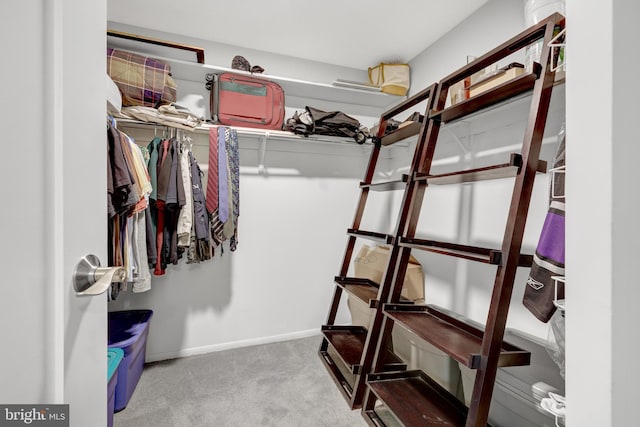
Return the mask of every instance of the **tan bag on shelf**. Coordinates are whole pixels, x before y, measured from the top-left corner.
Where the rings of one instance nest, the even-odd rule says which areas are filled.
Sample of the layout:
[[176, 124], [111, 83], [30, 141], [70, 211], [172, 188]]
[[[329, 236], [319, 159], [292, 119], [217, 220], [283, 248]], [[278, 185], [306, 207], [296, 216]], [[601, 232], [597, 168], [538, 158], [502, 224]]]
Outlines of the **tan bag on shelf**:
[[[371, 280], [378, 284], [382, 281], [382, 276], [384, 272], [390, 252], [389, 248], [384, 246], [371, 247], [363, 245], [354, 261], [355, 276], [361, 278], [366, 278]], [[424, 275], [421, 264], [412, 255], [408, 264], [401, 295], [406, 298], [417, 303], [424, 303]]]
[[[454, 395], [459, 395], [460, 370], [456, 361], [431, 344], [419, 338], [413, 333], [394, 323], [391, 335], [393, 352], [404, 361], [409, 369], [420, 369]], [[372, 248], [365, 245], [360, 250], [354, 262], [355, 276], [369, 279], [377, 283], [381, 281], [390, 251], [388, 247], [379, 246]], [[417, 304], [424, 304], [424, 277], [422, 265], [412, 256], [409, 261], [401, 295], [406, 298], [412, 300]], [[370, 327], [373, 312], [365, 302], [350, 295], [347, 301], [351, 316], [353, 325]]]
[[398, 64], [381, 63], [377, 66], [368, 68], [368, 74], [370, 83], [381, 88], [381, 91], [385, 93], [401, 96], [405, 96], [408, 92], [410, 85], [410, 68], [409, 64], [398, 63]]

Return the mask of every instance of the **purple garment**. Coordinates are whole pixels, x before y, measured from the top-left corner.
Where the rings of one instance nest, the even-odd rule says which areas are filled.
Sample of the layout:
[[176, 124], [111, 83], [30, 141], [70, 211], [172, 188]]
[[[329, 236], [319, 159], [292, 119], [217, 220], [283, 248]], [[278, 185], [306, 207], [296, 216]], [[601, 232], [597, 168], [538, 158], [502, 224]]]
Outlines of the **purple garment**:
[[[565, 258], [565, 207], [564, 200], [556, 199], [551, 193], [549, 207], [536, 249], [530, 273], [526, 283], [523, 300], [523, 304], [539, 321], [548, 322], [556, 310], [554, 303], [555, 298], [564, 299], [564, 284], [559, 280], [556, 284], [555, 276], [564, 276]], [[561, 139], [554, 162], [554, 168], [565, 166], [565, 138]], [[560, 193], [564, 195], [564, 174], [559, 174], [554, 177], [556, 189], [561, 189]]]
[[546, 216], [536, 252], [539, 257], [545, 259], [550, 260], [559, 265], [565, 263], [565, 247], [564, 243], [565, 239], [565, 220], [564, 215], [560, 215], [552, 211], [549, 211]]

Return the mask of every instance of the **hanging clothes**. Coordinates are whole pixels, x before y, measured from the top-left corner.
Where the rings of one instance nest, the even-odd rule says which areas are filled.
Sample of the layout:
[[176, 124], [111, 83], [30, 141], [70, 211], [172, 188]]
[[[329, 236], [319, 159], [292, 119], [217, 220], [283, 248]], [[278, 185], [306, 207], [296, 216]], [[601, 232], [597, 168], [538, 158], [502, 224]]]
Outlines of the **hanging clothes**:
[[177, 138], [172, 138], [170, 142], [169, 154], [171, 161], [169, 179], [165, 203], [165, 221], [164, 238], [167, 256], [167, 263], [176, 265], [178, 262], [177, 228], [181, 209], [185, 204], [185, 193], [184, 184], [182, 178], [179, 143]]
[[[239, 213], [239, 164], [237, 135], [235, 131], [224, 127], [214, 129], [215, 134], [213, 148], [214, 162], [210, 161], [218, 183], [208, 189], [216, 192], [211, 200], [214, 206], [213, 212], [206, 212], [211, 205], [206, 197], [202, 180], [203, 174], [190, 146], [184, 142], [189, 139], [177, 131], [175, 137], [167, 138], [154, 137], [145, 147], [138, 146], [132, 138], [117, 129], [112, 119], [108, 128], [108, 159], [109, 265], [122, 266], [127, 273], [126, 283], [112, 286], [109, 298], [114, 299], [131, 284], [132, 292], [143, 292], [151, 289], [151, 275], [165, 275], [167, 266], [177, 264], [186, 251], [188, 263], [198, 263], [213, 258], [213, 247], [229, 239], [231, 250], [235, 250], [237, 243], [237, 228]], [[220, 227], [212, 227], [214, 216]], [[220, 220], [219, 215], [222, 210], [224, 221]]]
[[154, 274], [159, 275], [165, 274], [166, 265], [177, 264], [179, 258], [177, 229], [180, 211], [186, 202], [184, 183], [182, 176], [180, 157], [180, 147], [178, 139], [174, 137], [169, 140], [164, 140], [158, 145], [160, 149], [158, 155], [156, 166], [157, 176], [157, 199], [154, 206], [156, 221], [156, 241], [157, 255], [155, 262]]
[[[523, 299], [523, 304], [542, 322], [548, 322], [556, 310], [554, 303], [556, 296], [556, 285], [557, 287], [557, 299], [564, 299], [564, 284], [558, 280], [557, 286], [552, 276], [564, 276], [565, 272], [565, 206], [564, 199], [559, 199], [550, 194], [550, 202], [549, 207], [534, 256], [533, 263], [527, 282]], [[565, 140], [564, 133], [561, 133], [561, 140], [554, 161], [554, 168], [565, 166]], [[554, 175], [554, 188], [564, 195], [564, 173]]]
[[239, 155], [237, 133], [233, 128], [215, 126], [210, 129], [209, 138], [209, 169], [207, 179], [207, 209], [209, 213], [209, 225], [214, 246], [221, 246], [224, 241], [230, 240], [230, 250], [235, 251], [237, 246], [239, 207]]
[[148, 206], [152, 186], [146, 166], [145, 157], [142, 151], [129, 136], [117, 129], [113, 120], [109, 120], [107, 132], [107, 193], [109, 245], [108, 250], [108, 264], [114, 266], [123, 266], [126, 272], [126, 282], [113, 284], [109, 293], [110, 299], [115, 299], [121, 291], [126, 290], [127, 283], [131, 283], [135, 291], [149, 290], [150, 286], [150, 275], [148, 271], [146, 244], [145, 240], [140, 238], [140, 228], [146, 231], [146, 226], [144, 213]]
[[227, 128], [225, 132], [226, 137], [230, 181], [231, 199], [231, 203], [232, 207], [231, 212], [232, 227], [229, 235], [230, 241], [230, 250], [235, 251], [237, 247], [239, 208], [239, 192], [240, 184], [239, 180], [240, 176], [239, 169], [239, 154], [237, 134], [236, 130]]
[[177, 228], [178, 240], [178, 248], [183, 251], [189, 248], [191, 237], [191, 232], [193, 225], [193, 205], [192, 184], [189, 154], [190, 150], [185, 147], [181, 147], [180, 154], [180, 163], [181, 177], [183, 182], [183, 186], [185, 190], [185, 203], [180, 212]]
[[136, 144], [131, 138], [128, 138], [130, 147], [134, 174], [136, 178], [137, 186], [142, 196], [134, 208], [132, 213], [127, 222], [128, 232], [128, 245], [130, 254], [129, 259], [129, 269], [133, 292], [143, 292], [151, 289], [151, 277], [148, 265], [146, 243], [146, 224], [145, 213], [148, 207], [149, 201], [149, 196], [152, 190], [151, 182], [146, 165], [147, 156], [143, 153], [143, 149]]
[[[221, 196], [221, 191], [220, 178], [226, 181], [227, 171], [226, 160], [222, 161], [220, 159], [226, 159], [226, 150], [224, 138], [224, 128], [215, 126], [210, 129], [209, 164], [207, 190], [210, 200], [208, 200], [210, 229], [214, 246], [219, 246], [226, 238], [223, 232], [224, 222], [221, 218], [220, 201], [226, 202], [225, 184], [223, 187]], [[221, 164], [224, 169], [221, 173], [220, 169]]]
[[197, 263], [212, 258], [212, 253], [208, 223], [208, 219], [205, 196], [202, 185], [202, 172], [191, 151], [189, 157], [192, 184], [194, 217], [193, 218], [193, 232], [188, 253], [188, 263]]
[[159, 150], [156, 167], [157, 171], [157, 183], [156, 200], [154, 205], [156, 222], [155, 241], [157, 256], [154, 268], [154, 275], [164, 275], [166, 266], [166, 254], [164, 251], [165, 245], [164, 238], [165, 218], [166, 196], [168, 187], [168, 183], [170, 175], [170, 161], [167, 161], [167, 157], [170, 147], [170, 142], [163, 139], [159, 145]]
[[158, 256], [156, 240], [157, 224], [157, 166], [162, 140], [160, 137], [156, 137], [146, 146], [149, 153], [147, 164], [148, 171], [152, 188], [149, 198], [149, 205], [145, 211], [146, 229], [147, 257], [149, 265], [156, 266]]
[[110, 123], [107, 134], [108, 148], [107, 178], [108, 196], [108, 210], [110, 218], [118, 214], [126, 213], [140, 199], [133, 185], [134, 181], [131, 174], [123, 151], [122, 136], [120, 132]]
[[132, 248], [132, 255], [134, 263], [134, 268], [132, 273], [133, 281], [132, 291], [136, 293], [147, 291], [151, 289], [151, 275], [147, 258], [146, 241], [146, 220], [145, 211], [134, 214], [133, 219], [133, 224], [131, 240]]

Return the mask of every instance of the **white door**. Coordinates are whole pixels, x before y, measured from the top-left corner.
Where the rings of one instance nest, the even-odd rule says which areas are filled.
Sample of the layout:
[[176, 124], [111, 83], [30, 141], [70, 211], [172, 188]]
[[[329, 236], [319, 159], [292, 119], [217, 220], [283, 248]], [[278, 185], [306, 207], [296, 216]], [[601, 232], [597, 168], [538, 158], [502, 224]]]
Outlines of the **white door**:
[[70, 404], [70, 426], [106, 426], [106, 365], [107, 305], [106, 296], [76, 297], [72, 284], [72, 273], [78, 258], [93, 252], [104, 262], [106, 258], [106, 177], [105, 58], [106, 1], [60, 0], [21, 0], [2, 4], [0, 87], [2, 103], [0, 121], [3, 137], [0, 171], [0, 231], [2, 246], [0, 257], [2, 292], [0, 299], [1, 344], [0, 363], [0, 404]]

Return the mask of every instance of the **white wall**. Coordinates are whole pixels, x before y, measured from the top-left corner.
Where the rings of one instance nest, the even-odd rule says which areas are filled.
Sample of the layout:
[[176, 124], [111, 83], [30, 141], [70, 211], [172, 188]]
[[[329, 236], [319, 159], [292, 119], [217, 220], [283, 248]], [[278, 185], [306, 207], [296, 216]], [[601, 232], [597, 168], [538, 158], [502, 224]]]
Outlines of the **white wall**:
[[517, 34], [525, 28], [524, 19], [524, 2], [520, 0], [490, 0], [460, 24], [446, 34], [410, 61], [412, 71], [411, 80], [411, 92], [414, 93], [450, 74], [467, 63], [467, 56], [477, 57], [492, 49]]
[[[56, 265], [56, 287], [60, 286], [63, 307], [54, 306], [55, 311], [64, 308], [64, 329], [59, 331], [59, 336], [64, 336], [64, 360], [58, 369], [64, 373], [64, 402], [70, 404], [71, 427], [106, 425], [107, 373], [105, 361], [107, 330], [107, 307], [105, 295], [84, 298], [76, 296], [72, 284], [72, 276], [76, 263], [85, 255], [93, 253], [106, 263], [106, 210], [104, 194], [107, 178], [105, 157], [106, 107], [104, 99], [104, 72], [107, 60], [94, 47], [105, 43], [106, 2], [89, 3], [79, 0], [51, 1], [60, 15], [55, 22], [55, 48], [48, 61], [54, 63], [54, 81], [49, 89], [55, 94], [56, 103], [47, 107], [58, 123], [47, 122], [44, 144], [56, 146], [48, 154], [47, 167], [55, 166], [44, 185], [52, 194], [55, 204], [47, 206], [42, 214], [51, 222], [46, 225], [56, 244], [48, 254]], [[46, 64], [43, 74], [48, 74], [52, 71]], [[95, 97], [87, 94], [101, 94]]]
[[[240, 137], [240, 198], [239, 240], [237, 251], [232, 253], [225, 242], [223, 255], [216, 254], [215, 259], [198, 265], [188, 265], [182, 260], [178, 266], [168, 266], [166, 276], [153, 278], [151, 291], [141, 294], [125, 293], [109, 305], [109, 311], [139, 308], [154, 309], [147, 347], [147, 360], [157, 360], [315, 334], [326, 320], [334, 288], [333, 277], [338, 273], [347, 239], [346, 230], [351, 227], [359, 192], [358, 184], [364, 175], [371, 146], [300, 141], [267, 140], [264, 174], [259, 173], [257, 138]], [[109, 22], [110, 28], [203, 47], [207, 64], [230, 67], [231, 60], [235, 54], [242, 54], [253, 64], [260, 64], [271, 74], [311, 81], [331, 83], [335, 78], [366, 79], [363, 71], [272, 54]], [[209, 117], [209, 93], [201, 83], [176, 79], [179, 103], [205, 118]], [[389, 226], [388, 197], [376, 195], [370, 198], [362, 226], [376, 229]], [[207, 136], [196, 132], [194, 153], [206, 172], [208, 156]], [[128, 133], [145, 146], [154, 136], [153, 130], [130, 129]], [[306, 105], [329, 109], [311, 99], [308, 104], [291, 104], [291, 97], [286, 97], [288, 117]], [[346, 106], [342, 110], [360, 120], [363, 125], [372, 126], [376, 118], [362, 115]], [[168, 56], [167, 50], [142, 46], [149, 55]], [[341, 304], [338, 322], [350, 321], [345, 304]], [[379, 163], [382, 171], [387, 169], [385, 157], [389, 154], [383, 154]], [[118, 40], [110, 38], [109, 45], [117, 46]]]
[[[640, 171], [636, 166], [639, 107], [637, 86], [629, 84], [637, 67], [635, 44], [640, 37], [635, 19], [640, 11], [637, 3], [614, 0], [587, 3], [567, 0], [568, 58], [566, 93], [567, 150], [569, 161], [566, 178], [567, 206], [567, 285], [566, 364], [567, 426], [624, 426], [635, 418], [638, 395], [639, 370], [634, 368], [640, 343], [634, 330], [640, 322], [638, 311], [634, 305], [638, 298], [637, 274], [635, 269], [640, 233], [636, 217], [640, 204], [636, 189]], [[491, 37], [484, 48], [489, 48], [519, 30], [523, 22], [519, 11], [522, 2], [492, 1], [412, 62], [414, 90], [421, 88], [415, 84], [422, 79], [426, 85], [464, 64], [464, 55], [477, 53], [473, 46], [484, 46], [485, 36]], [[514, 326], [514, 317], [524, 320], [515, 326], [526, 330], [533, 326], [541, 337], [545, 329], [535, 326], [536, 321], [519, 308], [516, 314], [512, 305], [508, 326]], [[542, 191], [534, 190], [529, 230], [541, 225]], [[453, 306], [452, 295], [436, 291], [436, 298]], [[453, 221], [440, 228], [454, 235], [457, 224]], [[441, 198], [456, 204], [458, 194], [445, 194]], [[530, 246], [536, 242], [529, 233], [524, 246]], [[427, 281], [427, 298], [435, 292]], [[536, 187], [546, 186], [545, 181], [537, 180]], [[441, 61], [428, 60], [437, 54]], [[452, 283], [450, 273], [444, 282]], [[480, 197], [473, 197], [474, 204]], [[526, 317], [531, 319], [525, 326]]]
[[[431, 187], [427, 190], [416, 235], [486, 247], [500, 247], [506, 221], [513, 185], [512, 179], [488, 181], [460, 186]], [[465, 64], [467, 55], [480, 56], [525, 29], [523, 2], [511, 0], [492, 0], [411, 61], [412, 71], [412, 91], [420, 91], [419, 81], [425, 85], [444, 77]], [[519, 152], [528, 114], [528, 103], [519, 102], [484, 115], [478, 119], [469, 119], [442, 127], [432, 170], [437, 173], [507, 162], [510, 152]], [[485, 323], [495, 274], [495, 267], [413, 250], [414, 255], [422, 262], [426, 273], [426, 294], [428, 302], [452, 309], [481, 323]], [[547, 338], [548, 326], [538, 321], [522, 304], [528, 269], [520, 268], [516, 277], [507, 327], [521, 330], [543, 339]], [[536, 178], [523, 244], [523, 252], [533, 254], [548, 207], [548, 173]], [[554, 92], [541, 155], [551, 166], [557, 145], [557, 138], [564, 116], [564, 88], [560, 87]], [[401, 162], [394, 158], [394, 164]]]
[[102, 255], [106, 252], [106, 237], [104, 193], [97, 192], [106, 184], [104, 149], [105, 104], [103, 98], [86, 94], [103, 94], [105, 59], [95, 47], [103, 44], [107, 2], [56, 1], [29, 0], [13, 4], [0, 30], [5, 53], [12, 59], [13, 67], [2, 67], [0, 75], [7, 84], [5, 90], [7, 105], [3, 110], [2, 127], [8, 142], [3, 153], [5, 161], [0, 169], [1, 194], [4, 201], [0, 224], [5, 243], [2, 253], [3, 287], [4, 295], [0, 304], [0, 337], [4, 343], [0, 366], [0, 403], [33, 405], [40, 404], [69, 404], [70, 426], [106, 426], [107, 389], [106, 348], [106, 302], [104, 296], [84, 299], [75, 296], [71, 279], [74, 265], [80, 257], [90, 252]]
[[[363, 176], [367, 155], [357, 148], [353, 158], [345, 159], [344, 152], [321, 147], [328, 155], [310, 157], [302, 153], [268, 153], [267, 159], [275, 159], [285, 169], [302, 169], [298, 176], [264, 177], [244, 172], [241, 178], [242, 204], [257, 207], [244, 209], [241, 219], [241, 241], [237, 254], [227, 253], [211, 265], [181, 267], [162, 278], [154, 279], [154, 290], [148, 295], [125, 296], [110, 305], [110, 310], [137, 307], [158, 307], [153, 323], [164, 333], [150, 336], [148, 354], [151, 359], [189, 352], [226, 347], [232, 342], [257, 339], [314, 330], [325, 318], [332, 287], [331, 279], [337, 271], [344, 246], [344, 230], [350, 225], [357, 196], [357, 183]], [[281, 193], [313, 191], [313, 199], [304, 205], [311, 221], [324, 206], [333, 206], [332, 215], [326, 217], [316, 237], [304, 241], [329, 254], [323, 267], [305, 264], [297, 248], [290, 255], [287, 248], [301, 247], [295, 235], [283, 235], [280, 240], [293, 238], [278, 257], [284, 259], [275, 263], [285, 269], [290, 258], [310, 269], [308, 276], [316, 283], [319, 300], [299, 312], [308, 313], [296, 327], [278, 328], [283, 319], [266, 315], [273, 304], [260, 304], [256, 301], [270, 296], [265, 288], [258, 287], [260, 298], [251, 295], [256, 291], [255, 276], [244, 272], [247, 264], [256, 262], [267, 249], [251, 240], [264, 233], [261, 229], [265, 216], [270, 216], [261, 197], [275, 190]], [[412, 60], [412, 93], [419, 90], [465, 64], [467, 55], [479, 56], [524, 29], [523, 3], [512, 0], [492, 0]], [[455, 239], [478, 245], [493, 245], [501, 239], [507, 210], [496, 214], [493, 208], [498, 202], [508, 207], [511, 183], [503, 181], [428, 191], [423, 215], [424, 232], [445, 239]], [[416, 253], [427, 271], [426, 293], [431, 302], [454, 309], [478, 321], [484, 322], [494, 273], [492, 267], [478, 266], [454, 260], [446, 262], [436, 255]], [[165, 33], [158, 33], [110, 22], [109, 27], [205, 47], [207, 62], [220, 65], [236, 54], [243, 54], [253, 63], [269, 64], [268, 72], [312, 80], [329, 81], [336, 77], [357, 76], [358, 70], [314, 64], [304, 60], [268, 54]], [[447, 150], [439, 150], [436, 167], [447, 167], [453, 162], [479, 166], [499, 157], [485, 154], [522, 138], [527, 105], [521, 104], [506, 130], [502, 129], [498, 138], [489, 138], [485, 125], [464, 123], [443, 131], [443, 136], [451, 135]], [[509, 326], [546, 339], [548, 328], [536, 320], [521, 304], [527, 272], [521, 269], [515, 286]], [[523, 248], [531, 254], [534, 250], [547, 208], [547, 175], [541, 175], [536, 186]], [[179, 101], [207, 117], [207, 93], [198, 83], [178, 81]], [[390, 231], [395, 222], [398, 207], [386, 205], [388, 195], [371, 201], [380, 205], [379, 209], [366, 209], [365, 219], [384, 222]], [[551, 118], [547, 129], [542, 157], [552, 162], [561, 120]], [[393, 149], [390, 170], [401, 173], [412, 155], [412, 147]], [[272, 276], [261, 276], [264, 283], [277, 283], [280, 287], [273, 297], [279, 300], [295, 288], [294, 282], [283, 283], [276, 268]], [[160, 293], [165, 283], [196, 282], [195, 295], [183, 294], [173, 287]], [[246, 172], [254, 167], [257, 154], [252, 149], [241, 152]], [[258, 313], [265, 323], [256, 328], [242, 324], [248, 313]], [[207, 286], [209, 277], [228, 277], [214, 293]], [[563, 96], [555, 96], [552, 109], [560, 116], [564, 114]], [[308, 220], [303, 214], [290, 219], [297, 230]], [[466, 155], [460, 150], [455, 138], [468, 145]], [[174, 314], [166, 318], [164, 307], [169, 301]], [[374, 118], [358, 117], [365, 124], [373, 124]], [[329, 180], [325, 168], [330, 165], [333, 169]], [[192, 306], [195, 300], [205, 303], [204, 307]], [[494, 194], [502, 194], [503, 200], [496, 201]], [[494, 126], [501, 127], [503, 122], [496, 120]], [[254, 209], [262, 209], [259, 215], [254, 215]], [[463, 212], [459, 217], [451, 212]], [[201, 157], [206, 163], [206, 152]], [[213, 325], [220, 329], [208, 329]]]
[[[0, 371], [3, 384], [13, 385], [0, 388], [0, 401], [7, 403], [34, 402], [49, 395], [47, 366], [43, 356], [47, 350], [45, 312], [46, 287], [44, 264], [33, 260], [45, 260], [44, 227], [41, 212], [45, 210], [45, 190], [43, 184], [46, 172], [42, 167], [35, 168], [29, 175], [24, 173], [24, 164], [16, 161], [7, 161], [0, 170], [0, 176], [3, 183], [1, 192], [3, 200], [23, 201], [24, 188], [31, 188], [31, 201], [28, 209], [4, 209], [2, 214], [3, 234], [11, 245], [4, 248], [2, 264], [4, 268], [11, 266], [3, 280], [5, 293], [0, 303], [0, 315], [3, 325], [13, 326], [0, 328], [0, 337], [4, 343], [18, 344], [19, 351], [4, 351]], [[11, 40], [18, 34], [23, 34], [20, 43], [5, 43], [6, 54], [13, 58], [22, 58], [21, 79], [15, 80], [15, 68], [1, 66], [0, 75], [3, 81], [13, 81], [6, 88], [5, 97], [14, 100], [15, 111], [34, 112], [33, 99], [39, 99], [45, 88], [41, 74], [44, 69], [44, 7], [35, 1], [17, 3], [11, 13], [20, 19], [5, 19], [0, 31], [3, 40]], [[36, 165], [44, 165], [45, 150], [43, 137], [45, 130], [44, 123], [36, 122], [29, 126], [13, 126], [15, 115], [10, 115], [7, 121], [3, 118], [3, 128], [7, 141], [15, 142], [6, 146], [5, 158], [24, 159]], [[21, 185], [8, 185], [20, 176]], [[35, 110], [39, 116], [44, 113], [43, 108]], [[31, 308], [17, 311], [15, 307]], [[32, 238], [25, 240], [25, 233]]]
[[569, 136], [567, 154], [571, 162], [567, 170], [567, 191], [571, 196], [567, 211], [567, 238], [570, 243], [567, 253], [567, 406], [568, 426], [628, 426], [637, 414], [639, 372], [635, 361], [640, 345], [636, 330], [640, 320], [640, 313], [636, 306], [639, 296], [637, 265], [640, 237], [637, 216], [640, 206], [637, 187], [640, 177], [640, 170], [637, 166], [640, 107], [637, 102], [640, 90], [632, 83], [638, 63], [635, 53], [640, 34], [636, 19], [640, 12], [638, 2], [611, 0], [590, 3], [588, 7], [583, 7], [584, 2], [567, 0], [569, 42], [567, 76], [567, 126]]
[[[231, 63], [234, 56], [242, 54], [252, 65], [260, 65], [265, 69], [265, 73], [268, 74], [315, 82], [330, 83], [338, 78], [359, 81], [368, 81], [366, 70], [343, 67], [281, 55], [205, 40], [193, 38], [171, 33], [171, 31], [161, 32], [136, 27], [116, 22], [110, 21], [107, 24], [109, 29], [118, 30], [148, 36], [179, 43], [183, 43], [203, 48], [205, 52], [205, 62], [212, 65], [231, 68]], [[165, 48], [159, 48], [146, 44], [138, 44], [138, 51], [152, 53], [161, 56], [183, 58], [185, 54], [175, 49], [169, 51]], [[108, 44], [116, 47], [128, 43], [121, 39], [109, 37]], [[185, 59], [195, 62], [195, 54], [189, 53]]]
[[[223, 255], [218, 251], [213, 261], [188, 265], [182, 260], [178, 266], [168, 266], [166, 276], [153, 278], [151, 291], [140, 294], [125, 293], [109, 305], [109, 310], [149, 308], [154, 310], [147, 350], [148, 360], [154, 360], [316, 334], [326, 319], [334, 287], [333, 278], [338, 272], [346, 242], [346, 231], [351, 225], [358, 195], [358, 182], [362, 179], [370, 148], [351, 144], [318, 143], [302, 141], [267, 141], [264, 175], [258, 173], [257, 140], [246, 137], [240, 139], [240, 196], [239, 243], [236, 252], [230, 252], [225, 242]], [[206, 134], [195, 134], [195, 153], [203, 169], [207, 168]], [[153, 137], [153, 131], [128, 132], [144, 144]], [[371, 210], [386, 213], [384, 199], [370, 204]], [[382, 220], [376, 215], [371, 215], [363, 225], [371, 224]], [[343, 310], [340, 321], [346, 322], [348, 318]]]

